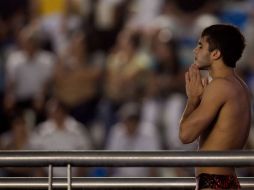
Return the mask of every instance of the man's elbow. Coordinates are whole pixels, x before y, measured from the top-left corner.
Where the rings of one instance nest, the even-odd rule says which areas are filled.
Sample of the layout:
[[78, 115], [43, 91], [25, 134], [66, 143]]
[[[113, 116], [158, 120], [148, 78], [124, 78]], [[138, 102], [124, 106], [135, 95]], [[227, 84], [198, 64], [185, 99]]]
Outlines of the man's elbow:
[[195, 140], [193, 140], [187, 136], [184, 135], [180, 133], [179, 136], [180, 139], [183, 144], [189, 144], [193, 142]]
[[182, 126], [180, 126], [179, 138], [182, 143], [185, 144], [189, 144], [191, 143], [196, 139], [192, 137], [192, 136], [188, 131], [184, 130], [184, 127]]

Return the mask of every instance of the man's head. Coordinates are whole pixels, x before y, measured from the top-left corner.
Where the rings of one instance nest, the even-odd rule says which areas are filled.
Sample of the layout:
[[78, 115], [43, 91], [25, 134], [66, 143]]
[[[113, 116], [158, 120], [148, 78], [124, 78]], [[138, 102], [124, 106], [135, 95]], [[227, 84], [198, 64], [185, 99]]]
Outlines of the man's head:
[[68, 115], [68, 107], [62, 102], [58, 99], [53, 97], [53, 98], [48, 101], [46, 106], [47, 108], [48, 116], [54, 120], [59, 123], [64, 121], [65, 119]]
[[[245, 47], [245, 41], [244, 37], [241, 33], [238, 28], [232, 25], [222, 24], [215, 24], [217, 25], [212, 25], [204, 29], [202, 33], [200, 38], [199, 45], [194, 49], [195, 55], [195, 60], [201, 69], [209, 67], [212, 62], [221, 58], [226, 66], [234, 68], [236, 65], [236, 63], [240, 58]], [[205, 48], [204, 50], [200, 49]], [[205, 54], [204, 51], [207, 51]]]
[[18, 38], [21, 46], [25, 51], [30, 52], [34, 52], [38, 47], [39, 49], [41, 37], [40, 35], [41, 35], [39, 30], [33, 26], [27, 26], [23, 28], [20, 30]]
[[141, 113], [140, 109], [140, 105], [137, 103], [133, 102], [129, 102], [125, 104], [124, 104], [120, 110], [119, 113], [119, 117], [120, 115], [121, 120], [126, 128], [127, 135], [130, 136], [134, 135], [137, 131], [140, 121]]

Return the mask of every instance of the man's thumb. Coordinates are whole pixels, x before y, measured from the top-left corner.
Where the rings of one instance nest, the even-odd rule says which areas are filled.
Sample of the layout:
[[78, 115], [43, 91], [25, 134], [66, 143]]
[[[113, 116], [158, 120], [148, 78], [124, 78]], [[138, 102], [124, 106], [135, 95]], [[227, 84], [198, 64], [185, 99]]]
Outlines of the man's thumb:
[[209, 82], [208, 77], [202, 79], [202, 84], [204, 88], [208, 85]]

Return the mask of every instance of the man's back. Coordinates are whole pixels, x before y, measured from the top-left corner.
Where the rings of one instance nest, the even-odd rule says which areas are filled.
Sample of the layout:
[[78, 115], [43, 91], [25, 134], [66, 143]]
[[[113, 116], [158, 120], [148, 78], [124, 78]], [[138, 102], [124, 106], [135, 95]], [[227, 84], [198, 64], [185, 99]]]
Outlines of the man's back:
[[[225, 100], [219, 109], [218, 113], [213, 121], [211, 122], [209, 127], [204, 131], [200, 137], [199, 146], [199, 150], [203, 150], [208, 151], [213, 150], [220, 151], [242, 149], [245, 144], [248, 137], [250, 122], [251, 118], [250, 97], [249, 93], [245, 84], [236, 75], [234, 75], [223, 78], [214, 79], [216, 84], [212, 86], [214, 93], [218, 93], [220, 98]], [[231, 168], [221, 168], [212, 167], [206, 168], [197, 168], [197, 174], [202, 173], [206, 173], [227, 174], [234, 173], [234, 170]], [[212, 105], [215, 102], [211, 102]]]

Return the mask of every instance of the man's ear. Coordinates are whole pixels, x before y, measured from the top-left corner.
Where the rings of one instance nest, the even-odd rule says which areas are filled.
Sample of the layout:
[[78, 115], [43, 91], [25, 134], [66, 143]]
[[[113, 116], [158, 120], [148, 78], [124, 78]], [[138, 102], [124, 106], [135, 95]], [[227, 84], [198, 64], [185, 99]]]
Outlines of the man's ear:
[[215, 60], [217, 60], [221, 58], [221, 51], [217, 49], [216, 49], [212, 51], [211, 54], [211, 58]]

